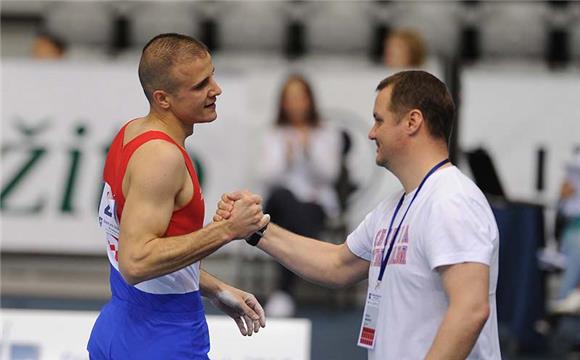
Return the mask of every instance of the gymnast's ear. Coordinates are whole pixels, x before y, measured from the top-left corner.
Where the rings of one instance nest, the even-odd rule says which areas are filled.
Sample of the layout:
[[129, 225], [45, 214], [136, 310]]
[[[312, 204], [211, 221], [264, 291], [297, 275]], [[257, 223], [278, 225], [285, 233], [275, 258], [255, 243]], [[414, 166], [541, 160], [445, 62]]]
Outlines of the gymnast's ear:
[[163, 90], [155, 90], [152, 94], [152, 99], [155, 105], [165, 110], [169, 109], [171, 104], [170, 103], [169, 94]]

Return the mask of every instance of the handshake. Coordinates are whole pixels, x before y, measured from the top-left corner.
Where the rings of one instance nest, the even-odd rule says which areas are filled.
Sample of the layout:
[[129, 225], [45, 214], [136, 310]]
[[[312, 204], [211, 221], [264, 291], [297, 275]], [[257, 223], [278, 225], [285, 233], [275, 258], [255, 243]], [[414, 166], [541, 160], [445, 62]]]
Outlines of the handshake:
[[246, 190], [228, 193], [224, 193], [218, 203], [216, 213], [213, 217], [213, 221], [217, 223], [222, 221], [227, 222], [226, 226], [228, 233], [232, 239], [245, 239], [252, 243], [248, 239], [255, 233], [265, 228], [270, 221], [270, 216], [263, 213], [261, 197]]

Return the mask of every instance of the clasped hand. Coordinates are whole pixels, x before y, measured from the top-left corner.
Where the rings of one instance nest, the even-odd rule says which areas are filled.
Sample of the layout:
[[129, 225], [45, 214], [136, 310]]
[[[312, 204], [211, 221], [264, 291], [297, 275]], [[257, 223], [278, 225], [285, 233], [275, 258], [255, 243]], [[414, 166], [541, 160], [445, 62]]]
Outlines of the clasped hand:
[[216, 213], [213, 218], [213, 222], [226, 221], [230, 222], [232, 230], [236, 238], [247, 238], [256, 231], [261, 229], [267, 225], [270, 221], [270, 216], [263, 213], [262, 206], [262, 197], [245, 190], [228, 193], [224, 193], [219, 201]]

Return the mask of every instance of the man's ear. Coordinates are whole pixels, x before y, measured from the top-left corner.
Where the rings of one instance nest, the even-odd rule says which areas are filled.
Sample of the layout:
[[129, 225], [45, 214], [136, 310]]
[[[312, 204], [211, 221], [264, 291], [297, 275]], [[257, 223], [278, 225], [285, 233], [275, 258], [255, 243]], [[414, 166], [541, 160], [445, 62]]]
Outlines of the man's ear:
[[153, 101], [156, 105], [165, 110], [169, 109], [170, 105], [169, 95], [163, 90], [155, 90], [152, 95]]
[[409, 135], [413, 135], [417, 133], [423, 125], [424, 120], [423, 115], [421, 111], [417, 109], [413, 109], [408, 113], [407, 118], [407, 130], [409, 134]]

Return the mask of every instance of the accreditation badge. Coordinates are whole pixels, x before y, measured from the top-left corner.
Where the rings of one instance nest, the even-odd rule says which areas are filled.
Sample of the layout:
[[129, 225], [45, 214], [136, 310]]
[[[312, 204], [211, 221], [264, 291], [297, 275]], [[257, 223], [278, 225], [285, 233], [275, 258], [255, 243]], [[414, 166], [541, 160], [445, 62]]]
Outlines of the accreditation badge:
[[375, 344], [377, 324], [380, 308], [381, 295], [378, 293], [377, 289], [373, 290], [369, 289], [367, 296], [362, 322], [357, 344], [358, 346], [369, 349], [373, 349]]

